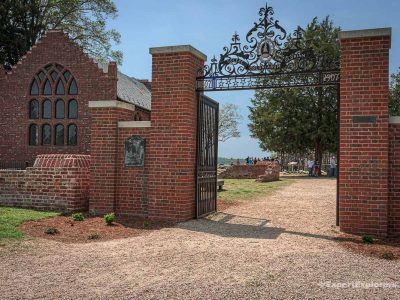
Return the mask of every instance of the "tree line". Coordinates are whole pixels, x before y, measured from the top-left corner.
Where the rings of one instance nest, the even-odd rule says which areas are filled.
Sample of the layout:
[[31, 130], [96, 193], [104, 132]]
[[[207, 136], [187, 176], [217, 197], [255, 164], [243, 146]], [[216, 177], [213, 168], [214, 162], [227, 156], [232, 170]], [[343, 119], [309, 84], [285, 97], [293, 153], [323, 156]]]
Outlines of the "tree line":
[[122, 59], [122, 52], [113, 50], [111, 45], [120, 43], [120, 34], [115, 30], [111, 29], [107, 29], [107, 20], [115, 18], [118, 12], [116, 6], [112, 0], [0, 0], [0, 63], [6, 69], [10, 69], [31, 47], [48, 29], [61, 29], [68, 34], [70, 38], [82, 47], [86, 53], [99, 61], [107, 61], [111, 58], [121, 65]]

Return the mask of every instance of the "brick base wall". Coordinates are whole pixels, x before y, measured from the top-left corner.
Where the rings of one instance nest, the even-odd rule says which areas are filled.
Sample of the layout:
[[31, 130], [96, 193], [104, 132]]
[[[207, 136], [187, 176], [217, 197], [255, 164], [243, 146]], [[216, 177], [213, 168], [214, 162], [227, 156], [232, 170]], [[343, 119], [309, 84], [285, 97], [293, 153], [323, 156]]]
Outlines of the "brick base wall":
[[52, 154], [48, 155], [39, 155], [36, 160], [34, 166], [22, 171], [14, 170], [0, 170], [0, 205], [27, 208], [33, 208], [41, 210], [72, 211], [87, 210], [89, 198], [90, 174], [89, 170], [90, 162], [90, 156], [86, 155], [73, 155]]
[[218, 175], [219, 178], [226, 179], [256, 179], [260, 176], [265, 174], [265, 172], [271, 168], [271, 164], [272, 165], [277, 167], [272, 168], [278, 181], [279, 179], [279, 174], [280, 168], [277, 163], [272, 162], [267, 164], [253, 165], [234, 165], [229, 167], [224, 171]]

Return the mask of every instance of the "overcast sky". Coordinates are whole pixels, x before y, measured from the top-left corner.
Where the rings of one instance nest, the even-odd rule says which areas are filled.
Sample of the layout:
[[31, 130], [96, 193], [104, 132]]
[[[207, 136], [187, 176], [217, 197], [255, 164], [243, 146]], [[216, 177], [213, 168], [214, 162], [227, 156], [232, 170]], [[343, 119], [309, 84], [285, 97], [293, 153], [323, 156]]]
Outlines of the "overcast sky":
[[[151, 47], [190, 44], [207, 55], [209, 59], [222, 53], [222, 49], [225, 45], [229, 45], [232, 34], [237, 31], [243, 39], [258, 17], [259, 7], [265, 6], [265, 1], [259, 0], [115, 0], [119, 13], [118, 18], [110, 22], [110, 27], [118, 30], [122, 34], [121, 44], [116, 47], [124, 52], [124, 60], [121, 71], [133, 77], [151, 79], [151, 57], [148, 50]], [[390, 60], [390, 70], [392, 74], [400, 67], [400, 0], [382, 0], [378, 1], [368, 0], [336, 0], [332, 1], [320, 0], [272, 0], [267, 3], [275, 9], [275, 17], [289, 33], [298, 25], [304, 27], [316, 16], [322, 18], [329, 15], [336, 25], [345, 30], [367, 29], [385, 27], [392, 27], [392, 44]], [[255, 91], [238, 91], [234, 92], [214, 92], [207, 95], [222, 103], [234, 103], [238, 105], [244, 118], [240, 124], [241, 138], [231, 140], [219, 145], [219, 156], [227, 157], [266, 156], [258, 146], [257, 140], [250, 138], [248, 127], [248, 106]]]

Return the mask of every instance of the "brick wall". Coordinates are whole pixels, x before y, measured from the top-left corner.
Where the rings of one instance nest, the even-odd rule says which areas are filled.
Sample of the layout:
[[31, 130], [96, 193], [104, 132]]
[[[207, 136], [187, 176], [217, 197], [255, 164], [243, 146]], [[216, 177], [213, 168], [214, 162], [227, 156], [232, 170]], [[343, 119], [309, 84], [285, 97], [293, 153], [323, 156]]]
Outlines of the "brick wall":
[[280, 168], [278, 163], [271, 162], [267, 164], [253, 165], [234, 165], [229, 167], [224, 171], [218, 175], [219, 178], [226, 179], [256, 179], [260, 176], [265, 174], [265, 171], [271, 169], [271, 166], [277, 166], [274, 168], [272, 168], [276, 176], [277, 180], [279, 180], [279, 174]]
[[[116, 164], [117, 168], [116, 195], [116, 212], [121, 215], [133, 215], [147, 217], [148, 215], [148, 192], [149, 170], [150, 160], [155, 159], [149, 155], [149, 143], [151, 135], [150, 128], [119, 128], [118, 139], [118, 149]], [[139, 166], [124, 166], [124, 159], [125, 149], [124, 144], [126, 139], [131, 137], [133, 135], [138, 135], [146, 140], [145, 157], [145, 164], [143, 167]]]
[[[379, 236], [386, 236], [388, 225], [388, 155], [389, 151], [388, 132], [388, 75], [390, 36], [387, 30], [368, 30], [360, 32], [341, 33], [340, 50], [341, 67], [340, 74], [340, 142], [339, 179], [340, 229], [345, 232], [360, 234], [371, 234]], [[370, 118], [360, 120], [359, 116]]]
[[389, 210], [388, 231], [389, 236], [400, 236], [400, 122], [395, 124], [389, 124], [389, 159], [390, 163], [389, 170]]
[[176, 221], [184, 221], [195, 217], [195, 195], [196, 145], [197, 111], [197, 98], [195, 88], [195, 83], [197, 72], [204, 64], [205, 56], [190, 50], [188, 46], [169, 47], [168, 53], [161, 48], [150, 49], [152, 56], [152, 96], [151, 135], [148, 150], [150, 157], [149, 166], [148, 210], [150, 218], [157, 218], [170, 219]]
[[[14, 67], [10, 73], [6, 75], [0, 69], [0, 106], [2, 114], [0, 121], [1, 138], [0, 149], [0, 161], [28, 161], [32, 164], [38, 154], [54, 153], [79, 154], [90, 154], [90, 116], [88, 106], [88, 102], [92, 100], [104, 100], [117, 99], [116, 82], [116, 66], [109, 65], [109, 73], [105, 73], [74, 43], [61, 31], [49, 31]], [[59, 96], [30, 96], [30, 86], [35, 74], [48, 63], [56, 63], [60, 64], [70, 71], [78, 84], [78, 95], [69, 97], [78, 100], [78, 119], [72, 121], [78, 126], [78, 146], [28, 146], [28, 127], [30, 123], [40, 124], [48, 123], [53, 126], [57, 123], [67, 124], [71, 123], [67, 119], [35, 120], [28, 120], [28, 104], [31, 99], [38, 99], [41, 105], [44, 99], [49, 98], [53, 101], [53, 112], [55, 104], [55, 100]]]
[[90, 156], [86, 155], [39, 155], [35, 162], [35, 166], [23, 171], [11, 170], [0, 170], [0, 205], [39, 209], [44, 210], [71, 211], [87, 210], [89, 198], [90, 176], [89, 168], [90, 166]]
[[149, 111], [136, 106], [135, 109], [134, 119], [137, 121], [150, 121], [151, 117], [151, 112]]
[[90, 201], [90, 212], [95, 215], [107, 213], [115, 211], [116, 193], [117, 167], [116, 160], [119, 147], [118, 142], [118, 121], [133, 120], [134, 110], [133, 105], [127, 105], [127, 108], [119, 107], [95, 107], [91, 108], [92, 123], [91, 132], [91, 178]]

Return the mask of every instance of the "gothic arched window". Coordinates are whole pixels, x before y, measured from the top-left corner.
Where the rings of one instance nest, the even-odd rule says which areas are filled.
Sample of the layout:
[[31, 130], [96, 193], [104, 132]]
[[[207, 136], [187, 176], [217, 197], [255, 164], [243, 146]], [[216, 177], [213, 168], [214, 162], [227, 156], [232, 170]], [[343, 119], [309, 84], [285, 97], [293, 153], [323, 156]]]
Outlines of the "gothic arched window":
[[58, 99], [56, 102], [56, 118], [59, 119], [63, 119], [64, 117], [64, 108], [65, 110], [64, 101], [62, 99]]
[[43, 95], [52, 95], [52, 88], [49, 80], [46, 80], [44, 84], [43, 91]]
[[52, 104], [50, 100], [48, 99], [47, 99], [43, 101], [42, 108], [42, 118], [45, 119], [51, 119], [52, 117]]
[[57, 124], [55, 127], [55, 142], [54, 142], [56, 146], [60, 146], [64, 145], [64, 126], [61, 124]]
[[39, 141], [38, 140], [38, 126], [35, 124], [31, 124], [29, 127], [29, 145], [33, 145], [34, 146], [38, 145]]
[[31, 95], [39, 95], [39, 86], [36, 80], [35, 78], [31, 84], [30, 96]]
[[73, 99], [69, 101], [68, 106], [68, 118], [71, 119], [76, 119], [78, 114], [78, 104], [76, 100], [74, 99]]
[[56, 91], [56, 95], [63, 95], [65, 94], [64, 87], [62, 80], [60, 79], [57, 84]]
[[68, 127], [68, 145], [77, 145], [77, 126], [74, 124], [70, 124]]
[[78, 94], [78, 90], [77, 85], [75, 79], [72, 79], [69, 89], [69, 94], [72, 95], [76, 95]]
[[39, 117], [39, 103], [38, 101], [34, 99], [35, 100], [31, 100], [29, 104], [29, 119], [38, 119]]
[[51, 145], [51, 126], [48, 124], [44, 124], [42, 127], [42, 145]]
[[[77, 121], [70, 123], [71, 119], [78, 119], [78, 85], [72, 73], [61, 65], [57, 63], [50, 63], [37, 71], [30, 85], [29, 95], [35, 95], [35, 99], [29, 100], [28, 111], [29, 119], [37, 119], [36, 124], [30, 124], [28, 129], [29, 141], [29, 145], [38, 145], [40, 135], [40, 145], [62, 145], [66, 144], [71, 145], [77, 145]], [[58, 119], [57, 124], [53, 128], [51, 124], [51, 119]], [[54, 140], [51, 139], [54, 135]]]

